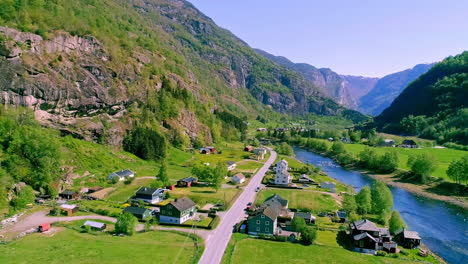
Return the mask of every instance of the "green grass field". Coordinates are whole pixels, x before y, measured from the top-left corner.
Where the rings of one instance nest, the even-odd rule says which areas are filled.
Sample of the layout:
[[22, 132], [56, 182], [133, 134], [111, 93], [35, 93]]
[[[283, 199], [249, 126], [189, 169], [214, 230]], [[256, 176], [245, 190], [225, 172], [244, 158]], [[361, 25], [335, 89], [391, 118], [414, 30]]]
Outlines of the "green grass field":
[[208, 187], [191, 187], [189, 188], [177, 188], [170, 192], [171, 197], [176, 198], [187, 196], [191, 199], [201, 207], [208, 203], [215, 204], [219, 202], [223, 203], [225, 199], [228, 206], [232, 203], [234, 199], [242, 189], [232, 188], [222, 188], [216, 192], [214, 188]]
[[140, 179], [136, 178], [131, 184], [127, 185], [122, 182], [115, 184], [116, 189], [105, 198], [105, 200], [120, 202], [124, 202], [125, 201], [134, 195], [137, 190], [141, 187], [150, 187], [150, 184], [155, 180], [153, 179]]
[[0, 263], [7, 263], [11, 264], [28, 263], [102, 263], [193, 263], [198, 256], [193, 239], [174, 233], [160, 231], [137, 234], [130, 237], [116, 237], [109, 235], [93, 235], [85, 233], [79, 233], [70, 229], [66, 229], [49, 237], [44, 234], [33, 234], [21, 239], [6, 245], [0, 245]]
[[[389, 147], [371, 147], [374, 149], [380, 154], [393, 150], [398, 152], [400, 158], [399, 163], [399, 168], [406, 171], [410, 169], [407, 165], [407, 162], [410, 156], [419, 154], [420, 153], [430, 153], [436, 158], [438, 162], [438, 166], [432, 176], [436, 177], [440, 177], [449, 180], [446, 172], [450, 164], [453, 160], [462, 158], [463, 156], [468, 155], [468, 152], [459, 150], [449, 149], [424, 148], [418, 149], [410, 149], [395, 147], [397, 148]], [[358, 155], [367, 146], [360, 144], [345, 144], [346, 150], [354, 154], [354, 155]], [[332, 143], [324, 140], [330, 147]]]
[[273, 189], [264, 189], [259, 192], [256, 199], [255, 204], [261, 204], [267, 198], [275, 194], [279, 195], [283, 198], [289, 201], [289, 208], [292, 208], [304, 210], [308, 210], [316, 213], [326, 211], [332, 211], [338, 209], [338, 205], [332, 196], [320, 193], [304, 190]]
[[278, 242], [247, 238], [239, 241], [236, 244], [231, 258], [226, 257], [224, 263], [240, 264], [249, 263], [264, 263], [275, 264], [294, 263], [298, 264], [303, 263], [353, 263], [367, 264], [376, 263], [412, 263], [408, 261], [386, 257], [379, 257], [361, 254], [338, 247], [334, 246], [322, 246], [318, 245], [304, 246], [299, 244], [295, 244], [283, 242]]

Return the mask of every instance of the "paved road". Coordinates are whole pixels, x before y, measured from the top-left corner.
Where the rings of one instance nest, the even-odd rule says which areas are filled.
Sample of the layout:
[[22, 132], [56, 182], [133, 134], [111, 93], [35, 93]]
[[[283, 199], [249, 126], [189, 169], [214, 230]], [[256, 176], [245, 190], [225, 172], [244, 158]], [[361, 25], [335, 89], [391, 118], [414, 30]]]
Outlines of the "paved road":
[[232, 236], [234, 226], [239, 222], [245, 218], [246, 214], [244, 210], [248, 202], [254, 202], [256, 194], [255, 190], [260, 184], [265, 174], [276, 158], [276, 152], [271, 150], [271, 156], [261, 169], [254, 175], [242, 193], [227, 212], [223, 215], [217, 228], [209, 233], [207, 240], [205, 238], [205, 250], [198, 264], [216, 264], [220, 263], [226, 248]]

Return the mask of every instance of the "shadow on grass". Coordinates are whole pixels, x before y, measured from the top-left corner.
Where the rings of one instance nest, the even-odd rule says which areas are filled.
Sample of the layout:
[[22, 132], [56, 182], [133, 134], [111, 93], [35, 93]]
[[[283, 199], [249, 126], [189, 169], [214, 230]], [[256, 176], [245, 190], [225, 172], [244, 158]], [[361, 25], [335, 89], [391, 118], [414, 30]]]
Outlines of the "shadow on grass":
[[344, 231], [339, 231], [336, 237], [337, 244], [344, 248], [350, 250], [352, 250], [352, 242], [350, 236]]
[[432, 187], [425, 189], [428, 191], [436, 194], [448, 196], [461, 196], [466, 197], [468, 194], [468, 186], [461, 185], [456, 183], [444, 182], [442, 182]]
[[216, 193], [216, 191], [192, 191], [192, 193]]

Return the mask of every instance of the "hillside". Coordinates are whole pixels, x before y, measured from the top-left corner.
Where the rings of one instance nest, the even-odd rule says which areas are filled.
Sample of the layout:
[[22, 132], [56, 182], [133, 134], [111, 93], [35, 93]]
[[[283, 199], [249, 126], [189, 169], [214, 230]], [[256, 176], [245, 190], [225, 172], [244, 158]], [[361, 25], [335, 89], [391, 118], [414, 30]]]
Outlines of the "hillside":
[[27, 106], [34, 109], [36, 118], [43, 124], [59, 129], [65, 134], [118, 146], [122, 145], [126, 132], [137, 126], [147, 126], [167, 135], [171, 142], [182, 141], [183, 145], [199, 142], [211, 143], [222, 136], [238, 138], [242, 129], [217, 115], [211, 114], [225, 112], [243, 120], [249, 117], [263, 116], [273, 118], [279, 116], [273, 112], [299, 115], [309, 113], [324, 115], [345, 116], [358, 121], [366, 119], [362, 114], [345, 109], [325, 96], [317, 87], [295, 72], [285, 69], [258, 55], [246, 44], [228, 31], [221, 28], [186, 1], [180, 0], [85, 0], [73, 1], [60, 0], [56, 1], [35, 1], [17, 5], [12, 2], [3, 2], [0, 6], [0, 89], [2, 93], [0, 103]]
[[468, 120], [468, 110], [467, 106], [468, 100], [468, 51], [453, 57], [449, 57], [433, 66], [428, 72], [422, 75], [408, 86], [394, 101], [394, 102], [375, 119], [377, 126], [384, 131], [403, 134], [416, 135], [425, 138], [437, 140], [440, 143], [453, 142], [464, 145], [468, 145], [468, 132], [467, 128]]
[[358, 106], [359, 111], [375, 116], [380, 114], [383, 110], [389, 106], [392, 102], [404, 89], [407, 85], [429, 70], [434, 64], [419, 64], [412, 68], [385, 76], [377, 81], [372, 89], [366, 94], [359, 99]]

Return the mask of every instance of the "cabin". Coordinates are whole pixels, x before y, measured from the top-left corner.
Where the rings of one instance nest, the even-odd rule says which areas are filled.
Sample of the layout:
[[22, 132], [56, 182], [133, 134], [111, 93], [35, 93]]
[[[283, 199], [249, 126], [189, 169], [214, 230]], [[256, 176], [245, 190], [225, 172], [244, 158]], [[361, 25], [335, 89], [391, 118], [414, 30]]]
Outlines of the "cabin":
[[206, 147], [200, 149], [200, 151], [201, 154], [215, 154], [216, 152], [216, 151], [215, 147], [209, 146]]
[[390, 234], [387, 228], [381, 228], [377, 227], [374, 223], [366, 219], [350, 223], [351, 235], [354, 251], [359, 252], [372, 254], [376, 254], [376, 251], [383, 250], [389, 253], [393, 253], [397, 252], [397, 244], [391, 240]]
[[123, 210], [123, 213], [129, 213], [133, 215], [139, 220], [145, 220], [151, 217], [152, 215], [150, 210], [146, 208], [143, 207], [129, 206]]
[[183, 198], [178, 198], [168, 204], [161, 207], [159, 217], [160, 217], [159, 222], [164, 223], [183, 224], [185, 222], [193, 218], [196, 212], [196, 205], [190, 198], [186, 197], [181, 197]]
[[78, 197], [78, 193], [70, 190], [66, 190], [64, 191], [60, 193], [59, 192], [59, 197], [63, 199], [70, 200], [76, 199]]
[[399, 147], [408, 148], [419, 148], [419, 147], [415, 141], [413, 140], [404, 140], [399, 146]]
[[309, 176], [305, 174], [303, 174], [299, 177], [298, 182], [303, 183], [315, 183], [315, 181]]
[[397, 231], [394, 236], [394, 240], [400, 245], [406, 248], [412, 249], [419, 246], [420, 244], [421, 238], [417, 232], [413, 231], [409, 231], [403, 228]]
[[198, 182], [198, 179], [194, 177], [186, 177], [188, 178], [184, 178], [177, 181], [177, 187], [191, 187], [193, 184]]
[[306, 223], [311, 224], [315, 224], [316, 218], [317, 217], [313, 216], [310, 212], [295, 212], [294, 214], [294, 218], [300, 218], [304, 219]]
[[331, 182], [325, 181], [326, 182], [321, 182], [320, 184], [320, 188], [327, 189], [329, 189], [331, 193], [336, 193], [336, 184], [335, 182]]
[[239, 173], [235, 175], [231, 178], [231, 182], [237, 184], [241, 184], [245, 182], [246, 178], [242, 173]]
[[246, 146], [244, 149], [244, 151], [251, 152], [253, 151], [253, 147], [251, 146]]
[[98, 222], [87, 220], [83, 225], [83, 227], [85, 227], [89, 226], [90, 228], [90, 229], [98, 231], [104, 231], [106, 228], [106, 224], [104, 223]]
[[125, 169], [127, 170], [123, 170], [115, 172], [114, 172], [108, 175], [108, 179], [112, 181], [123, 181], [127, 179], [128, 178], [132, 178], [135, 176], [135, 172], [131, 171], [133, 170]]
[[236, 169], [237, 166], [235, 162], [231, 161], [227, 161], [226, 163], [228, 172], [229, 171], [233, 171], [232, 170]]
[[63, 203], [60, 207], [61, 210], [66, 212], [67, 214], [67, 216], [71, 216], [75, 213], [79, 211], [79, 207], [76, 205], [64, 204]]
[[50, 223], [44, 223], [38, 226], [38, 232], [45, 232], [49, 230], [51, 226]]
[[160, 202], [164, 199], [164, 189], [159, 189], [147, 187], [140, 187], [133, 198], [135, 200], [139, 200], [152, 204], [156, 204]]

